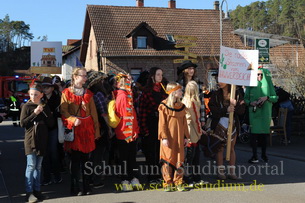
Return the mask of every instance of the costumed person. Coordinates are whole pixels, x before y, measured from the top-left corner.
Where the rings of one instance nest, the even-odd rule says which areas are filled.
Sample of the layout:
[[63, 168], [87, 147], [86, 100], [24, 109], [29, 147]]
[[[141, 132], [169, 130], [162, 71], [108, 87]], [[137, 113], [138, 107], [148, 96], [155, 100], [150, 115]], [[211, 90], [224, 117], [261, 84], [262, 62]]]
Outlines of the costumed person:
[[183, 88], [184, 89], [189, 81], [193, 80], [197, 82], [197, 84], [201, 84], [197, 77], [197, 71], [196, 73], [197, 64], [192, 63], [192, 61], [188, 60], [187, 60], [183, 62], [177, 69], [178, 80], [177, 81]]
[[[64, 87], [69, 87], [67, 86], [66, 86], [65, 82], [61, 81], [61, 79], [58, 75], [54, 75], [52, 78], [52, 84], [54, 85], [54, 89], [52, 93], [54, 98], [55, 94], [56, 96], [61, 98], [62, 91], [66, 88]], [[66, 153], [64, 151], [63, 143], [58, 143], [58, 151], [60, 163], [60, 171], [62, 172], [66, 172], [67, 168], [68, 168], [66, 162]], [[60, 114], [59, 112], [59, 116], [61, 116]]]
[[13, 123], [14, 127], [15, 127], [19, 126], [20, 120], [19, 121], [20, 113], [20, 101], [18, 99], [17, 93], [13, 93], [10, 97], [9, 104], [9, 114], [12, 118]]
[[202, 184], [205, 182], [201, 180], [199, 167], [200, 167], [199, 158], [200, 160], [200, 151], [198, 143], [204, 131], [203, 132], [202, 128], [205, 122], [201, 123], [201, 115], [200, 111], [201, 107], [201, 102], [199, 96], [198, 88], [198, 84], [194, 81], [189, 81], [186, 86], [185, 91], [182, 102], [186, 107], [186, 118], [188, 126], [190, 137], [190, 143], [186, 146], [185, 151], [185, 166], [187, 173], [184, 174], [184, 179], [190, 188], [196, 184]]
[[146, 164], [148, 167], [147, 175], [147, 179], [148, 183], [153, 184], [157, 184], [161, 178], [160, 168], [159, 164], [160, 154], [160, 142], [158, 139], [158, 125], [159, 115], [158, 108], [161, 102], [162, 101], [167, 98], [167, 95], [162, 87], [165, 85], [163, 77], [163, 69], [156, 67], [152, 67], [149, 71], [148, 81], [143, 91], [139, 101], [139, 112], [138, 117], [140, 128], [140, 133], [142, 137], [142, 149], [144, 153], [146, 160]]
[[139, 181], [135, 172], [133, 170], [137, 168], [136, 161], [137, 144], [136, 140], [138, 137], [139, 129], [138, 125], [136, 112], [133, 105], [133, 97], [131, 87], [131, 76], [120, 73], [116, 76], [117, 82], [117, 86], [118, 90], [115, 91], [115, 111], [117, 116], [121, 119], [118, 125], [115, 129], [116, 139], [117, 137], [116, 144], [119, 156], [119, 160], [121, 167], [122, 171], [126, 171], [128, 174], [121, 174], [121, 176], [123, 191], [129, 191], [136, 187], [140, 185]]
[[[231, 91], [231, 85], [224, 83], [218, 82], [219, 88], [215, 93], [214, 91], [212, 95], [209, 103], [209, 107], [211, 111], [212, 120], [211, 125], [211, 129], [216, 137], [219, 137], [214, 144], [210, 143], [216, 147], [212, 150], [216, 155], [217, 175], [219, 179], [223, 180], [228, 178], [234, 180], [238, 178], [236, 175], [235, 168], [236, 157], [235, 150], [235, 143], [240, 131], [240, 127], [239, 116], [245, 113], [245, 103], [242, 96], [237, 89], [235, 99], [230, 99]], [[229, 120], [229, 113], [234, 111], [234, 119], [232, 131], [232, 135], [230, 155], [230, 159], [228, 167], [228, 174], [226, 177], [225, 171], [225, 167], [223, 161], [223, 157], [225, 146], [227, 142], [227, 132]]]
[[199, 96], [202, 103], [204, 104], [205, 108], [205, 115], [208, 116], [210, 112], [210, 110], [208, 106], [208, 104], [210, 100], [210, 98], [212, 94], [213, 93], [209, 91], [207, 87], [203, 85], [201, 88], [202, 92], [201, 90], [200, 96]]
[[56, 75], [52, 77], [52, 83], [55, 84], [55, 93], [62, 95], [61, 94], [61, 93], [64, 89], [65, 84], [62, 80], [61, 82], [61, 78], [58, 76]]
[[145, 70], [146, 71], [142, 71], [139, 76], [136, 82], [135, 81], [135, 85], [138, 87], [136, 88], [140, 90], [138, 91], [142, 91], [140, 92], [144, 91], [145, 88], [147, 84], [149, 77], [150, 74], [149, 71]]
[[142, 93], [146, 87], [149, 76], [149, 72], [146, 70], [144, 71], [142, 71], [136, 81], [132, 84], [132, 88], [134, 101], [134, 106], [136, 110], [138, 116], [139, 111], [140, 101], [140, 100]]
[[[101, 72], [95, 71], [89, 71], [88, 73], [87, 88], [93, 92], [94, 96], [94, 100], [96, 107], [98, 115], [98, 119], [100, 124], [100, 130], [101, 138], [95, 141], [96, 146], [95, 150], [91, 154], [90, 159], [93, 164], [93, 168], [103, 166], [109, 165], [108, 161], [109, 161], [110, 137], [112, 129], [109, 127], [108, 122], [109, 122], [107, 106], [111, 98], [107, 97], [107, 91], [105, 87], [106, 75]], [[103, 181], [105, 172], [105, 168], [101, 167], [101, 173], [93, 173], [90, 180], [92, 181], [94, 188], [99, 188], [105, 186]]]
[[89, 195], [92, 193], [89, 185], [89, 176], [84, 173], [85, 168], [85, 164], [89, 159], [89, 153], [95, 149], [95, 140], [100, 138], [100, 134], [98, 117], [93, 97], [93, 93], [82, 86], [86, 83], [87, 77], [86, 69], [82, 68], [75, 68], [72, 74], [72, 82], [70, 87], [63, 90], [61, 100], [61, 112], [64, 125], [69, 129], [74, 129], [74, 141], [64, 141], [64, 150], [69, 153], [71, 161], [70, 167], [71, 177], [71, 195], [75, 195], [79, 196], [84, 195]]
[[[59, 112], [61, 98], [54, 90], [55, 85], [50, 77], [44, 77], [42, 82], [43, 92], [45, 96], [44, 102], [47, 103], [52, 113], [54, 121], [54, 126], [48, 130], [48, 139], [47, 152], [44, 157], [42, 165], [43, 171], [43, 180], [42, 185], [49, 185], [53, 183], [57, 184], [62, 182], [60, 171], [59, 143], [58, 138], [58, 131], [57, 118], [60, 118], [61, 116]], [[52, 174], [54, 175], [54, 179], [52, 179]]]
[[[107, 105], [108, 105], [111, 100], [115, 100], [115, 96], [114, 94], [117, 89], [117, 81], [115, 75], [115, 74], [111, 73], [113, 74], [108, 74], [106, 79], [103, 84], [104, 89], [106, 90], [105, 94], [109, 101]], [[114, 166], [119, 164], [118, 151], [116, 144], [117, 139], [115, 135], [114, 128], [111, 128], [110, 135], [110, 140], [109, 159], [109, 164]], [[111, 119], [108, 114], [108, 118], [109, 120]], [[109, 112], [108, 113], [109, 115]]]
[[[56, 95], [56, 97], [60, 97], [61, 98], [62, 91], [66, 88], [64, 87], [69, 87], [67, 86], [66, 86], [65, 82], [61, 81], [61, 79], [58, 75], [54, 75], [52, 78], [52, 83], [54, 86], [54, 90], [52, 91], [53, 97]], [[60, 165], [59, 165], [61, 173], [62, 172], [66, 172], [67, 168], [68, 168], [66, 162], [66, 154], [64, 151], [63, 143], [58, 143], [58, 150]], [[59, 112], [59, 116], [61, 116], [60, 114]]]
[[42, 102], [43, 94], [43, 90], [41, 84], [38, 83], [34, 84], [33, 83], [30, 85], [29, 94], [30, 100], [23, 105], [21, 113], [21, 127], [25, 128], [25, 136], [24, 143], [25, 153], [27, 157], [27, 163], [25, 175], [26, 191], [26, 202], [35, 202], [38, 200], [42, 201], [47, 197], [41, 193], [40, 180], [41, 172], [41, 168], [43, 157], [46, 153], [47, 149], [48, 133], [48, 128], [51, 128], [54, 124], [54, 120], [50, 110], [49, 106]]
[[160, 147], [160, 158], [162, 174], [164, 182], [163, 183], [164, 191], [168, 192], [173, 191], [175, 185], [178, 191], [184, 191], [186, 190], [183, 185], [183, 177], [184, 171], [183, 167], [184, 161], [184, 147], [188, 144], [190, 137], [187, 124], [186, 117], [186, 110], [185, 105], [181, 102], [182, 94], [182, 86], [175, 82], [171, 82], [167, 84], [166, 91], [168, 95], [167, 99], [162, 101], [158, 108], [159, 114], [158, 138], [161, 142]]
[[274, 88], [269, 70], [265, 69], [260, 66], [257, 75], [257, 79], [258, 83], [256, 87], [246, 87], [245, 97], [245, 101], [248, 106], [249, 110], [250, 134], [251, 132], [250, 139], [252, 150], [252, 158], [247, 162], [252, 163], [257, 163], [259, 162], [257, 154], [257, 147], [258, 143], [261, 145], [262, 151], [261, 157], [264, 162], [268, 162], [268, 158], [266, 153], [267, 143], [267, 138], [270, 133], [270, 125], [272, 117], [272, 107], [273, 103], [277, 102], [278, 98]]

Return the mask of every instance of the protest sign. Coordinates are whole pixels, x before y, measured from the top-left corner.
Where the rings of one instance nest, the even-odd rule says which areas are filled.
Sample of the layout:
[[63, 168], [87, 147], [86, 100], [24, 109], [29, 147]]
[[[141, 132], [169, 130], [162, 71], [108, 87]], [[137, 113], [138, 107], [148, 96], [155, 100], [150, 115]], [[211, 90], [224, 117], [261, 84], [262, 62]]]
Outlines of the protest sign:
[[258, 58], [258, 50], [242, 50], [225, 47], [221, 45], [221, 50], [220, 54], [219, 65], [218, 81], [224, 83], [236, 85], [247, 86], [257, 86], [257, 80]]

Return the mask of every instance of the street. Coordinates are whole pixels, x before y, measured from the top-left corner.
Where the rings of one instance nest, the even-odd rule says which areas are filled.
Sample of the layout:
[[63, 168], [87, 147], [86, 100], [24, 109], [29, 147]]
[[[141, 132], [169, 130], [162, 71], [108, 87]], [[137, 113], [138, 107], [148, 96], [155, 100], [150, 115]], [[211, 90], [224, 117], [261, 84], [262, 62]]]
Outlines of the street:
[[[88, 196], [72, 197], [69, 194], [70, 190], [69, 177], [68, 173], [63, 173], [63, 182], [59, 184], [54, 184], [41, 187], [42, 191], [50, 197], [43, 202], [196, 202], [289, 202], [305, 202], [305, 196], [304, 190], [305, 186], [305, 177], [304, 173], [305, 161], [280, 157], [271, 155], [269, 157], [270, 161], [267, 165], [261, 162], [252, 166], [247, 162], [251, 155], [249, 151], [243, 150], [247, 147], [239, 143], [236, 148], [237, 160], [237, 172], [243, 179], [235, 181], [229, 180], [221, 181], [217, 181], [216, 176], [211, 174], [214, 165], [213, 160], [202, 159], [202, 169], [204, 174], [202, 178], [210, 183], [208, 186], [196, 187], [185, 192], [165, 192], [160, 188], [149, 187], [141, 188], [138, 191], [126, 192], [117, 191], [115, 183], [119, 183], [120, 179], [113, 176], [106, 176], [104, 187], [97, 189], [93, 189], [93, 194]], [[13, 126], [11, 121], [4, 121], [0, 126], [0, 168], [2, 175], [0, 173], [0, 202], [24, 202], [25, 191], [24, 180], [24, 175], [26, 163], [26, 158], [24, 154], [23, 139], [23, 128]], [[144, 177], [140, 177], [140, 181], [144, 181]], [[144, 159], [139, 157], [140, 162]]]

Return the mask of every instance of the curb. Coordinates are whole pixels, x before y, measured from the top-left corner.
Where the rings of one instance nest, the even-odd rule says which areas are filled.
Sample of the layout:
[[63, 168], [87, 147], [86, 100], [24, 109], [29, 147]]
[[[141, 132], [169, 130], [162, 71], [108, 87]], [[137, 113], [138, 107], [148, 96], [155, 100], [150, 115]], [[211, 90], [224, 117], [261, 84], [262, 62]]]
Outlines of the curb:
[[[305, 157], [300, 157], [292, 156], [294, 157], [290, 156], [281, 154], [274, 152], [273, 152], [269, 150], [268, 152], [267, 150], [267, 154], [269, 155], [278, 157], [283, 158], [294, 160], [298, 161], [305, 162]], [[236, 148], [234, 149], [242, 151], [249, 152], [251, 153], [252, 151], [251, 149], [247, 149], [240, 147], [238, 149]]]

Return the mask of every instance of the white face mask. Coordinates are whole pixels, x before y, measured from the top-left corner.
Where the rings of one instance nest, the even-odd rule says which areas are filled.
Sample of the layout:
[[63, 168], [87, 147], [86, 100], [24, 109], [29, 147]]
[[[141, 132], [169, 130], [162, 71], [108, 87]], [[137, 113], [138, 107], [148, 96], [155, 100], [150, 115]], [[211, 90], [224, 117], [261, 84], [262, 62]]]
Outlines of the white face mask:
[[263, 74], [260, 70], [257, 74], [257, 80], [260, 81], [263, 79]]

